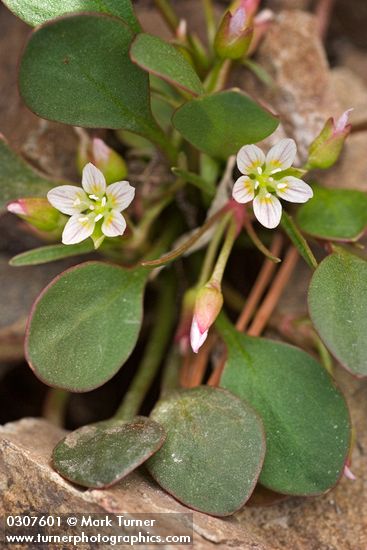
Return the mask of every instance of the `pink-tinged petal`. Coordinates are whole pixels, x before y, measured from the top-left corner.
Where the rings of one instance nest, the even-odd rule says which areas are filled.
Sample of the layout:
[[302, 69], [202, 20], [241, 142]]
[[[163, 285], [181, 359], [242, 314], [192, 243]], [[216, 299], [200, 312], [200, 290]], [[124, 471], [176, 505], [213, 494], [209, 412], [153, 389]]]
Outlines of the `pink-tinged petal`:
[[88, 208], [90, 202], [85, 192], [80, 187], [69, 185], [63, 185], [52, 189], [47, 193], [47, 198], [51, 205], [58, 210], [63, 213], [71, 216], [79, 213]]
[[66, 224], [63, 231], [62, 238], [62, 242], [67, 245], [76, 244], [86, 239], [91, 236], [94, 230], [95, 224], [93, 216], [83, 216], [82, 214], [78, 214], [71, 217]]
[[111, 151], [111, 150], [102, 139], [98, 138], [94, 138], [92, 142], [92, 145], [93, 157], [97, 163], [102, 162], [107, 162], [109, 158]]
[[93, 195], [101, 199], [104, 196], [106, 188], [106, 181], [104, 176], [102, 172], [91, 163], [89, 163], [83, 168], [82, 179], [82, 186], [85, 191], [88, 195]]
[[349, 122], [349, 118], [350, 114], [354, 109], [350, 108], [343, 113], [336, 122], [335, 125], [334, 133], [339, 134], [337, 133], [342, 133], [345, 129]]
[[26, 216], [27, 212], [22, 203], [20, 199], [16, 201], [10, 202], [7, 206], [8, 213], [9, 212], [13, 214]]
[[103, 224], [102, 225], [102, 233], [108, 237], [115, 237], [123, 234], [126, 228], [126, 222], [124, 218], [121, 213], [116, 210], [112, 210], [112, 211], [105, 215]]
[[262, 167], [265, 161], [265, 156], [262, 150], [258, 147], [254, 145], [244, 145], [240, 150], [237, 155], [237, 164], [238, 168], [242, 174], [246, 175], [252, 173], [257, 173], [257, 169]]
[[109, 201], [110, 206], [114, 209], [121, 211], [127, 208], [130, 204], [134, 198], [135, 194], [135, 189], [126, 181], [122, 181], [111, 184], [107, 187], [106, 192], [107, 197]]
[[190, 332], [190, 340], [192, 349], [194, 353], [198, 353], [199, 349], [203, 345], [207, 338], [208, 332], [208, 330], [201, 332], [195, 316], [194, 315], [193, 319]]
[[277, 183], [276, 188], [276, 192], [279, 197], [290, 202], [299, 203], [304, 203], [313, 197], [313, 192], [311, 187], [306, 183], [302, 180], [292, 176], [288, 176], [283, 178]]
[[274, 146], [270, 149], [266, 157], [266, 169], [272, 171], [277, 170], [275, 171], [285, 170], [291, 167], [295, 159], [297, 151], [295, 140], [286, 138], [281, 140]]
[[356, 480], [356, 477], [350, 469], [349, 466], [346, 465], [345, 464], [343, 473], [346, 478], [350, 480]]
[[257, 219], [261, 224], [267, 228], [272, 229], [278, 226], [280, 222], [282, 213], [282, 207], [280, 201], [273, 195], [269, 193], [264, 194], [260, 194], [254, 199], [253, 203], [253, 207], [254, 213]]
[[242, 176], [235, 182], [232, 193], [233, 199], [239, 203], [243, 204], [248, 202], [254, 199], [254, 182], [248, 176]]

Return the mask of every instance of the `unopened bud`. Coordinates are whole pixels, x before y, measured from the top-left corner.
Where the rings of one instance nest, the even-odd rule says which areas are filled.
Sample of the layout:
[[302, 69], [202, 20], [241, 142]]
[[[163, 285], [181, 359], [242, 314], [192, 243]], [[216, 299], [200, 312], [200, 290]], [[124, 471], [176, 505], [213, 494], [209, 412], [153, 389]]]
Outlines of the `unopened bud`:
[[307, 166], [310, 168], [325, 169], [329, 168], [335, 164], [339, 157], [345, 141], [351, 130], [351, 124], [348, 123], [350, 113], [352, 109], [345, 111], [342, 115], [336, 122], [334, 118], [329, 118], [319, 135], [311, 144], [309, 148], [309, 156]]
[[90, 139], [88, 135], [84, 130], [78, 129], [78, 134], [80, 138], [80, 141], [77, 154], [77, 167], [80, 174], [82, 174], [83, 168], [90, 162], [102, 171], [106, 179], [106, 183], [109, 184], [126, 179], [127, 173], [127, 167], [123, 158], [115, 151], [108, 146], [102, 139], [96, 138]]
[[249, 49], [253, 35], [252, 19], [248, 14], [245, 7], [241, 6], [241, 5], [232, 11], [230, 10], [226, 12], [221, 22], [215, 38], [214, 45], [215, 50], [218, 56], [222, 58], [239, 59], [245, 55]]
[[194, 310], [197, 293], [197, 288], [195, 287], [187, 290], [184, 295], [182, 303], [182, 309], [179, 323], [176, 332], [175, 337], [175, 341], [178, 345], [182, 354], [184, 354], [188, 351], [190, 343], [190, 331]]
[[46, 198], [23, 198], [10, 202], [7, 206], [7, 210], [12, 213], [18, 216], [40, 231], [52, 232], [61, 228], [65, 224], [66, 217], [53, 207], [52, 207]]
[[211, 282], [209, 282], [198, 291], [195, 302], [194, 314], [192, 321], [190, 335], [191, 347], [196, 354], [205, 341], [207, 337], [209, 329], [215, 321], [223, 305], [223, 298], [221, 290], [219, 286]]

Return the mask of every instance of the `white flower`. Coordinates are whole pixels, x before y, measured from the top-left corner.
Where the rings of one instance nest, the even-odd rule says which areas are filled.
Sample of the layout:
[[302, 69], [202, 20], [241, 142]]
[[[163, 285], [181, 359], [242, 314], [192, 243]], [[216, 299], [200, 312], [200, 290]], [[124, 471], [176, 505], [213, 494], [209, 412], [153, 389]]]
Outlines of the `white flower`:
[[282, 173], [291, 167], [296, 155], [296, 145], [293, 139], [283, 139], [270, 149], [266, 156], [260, 148], [254, 145], [247, 145], [241, 148], [237, 156], [237, 164], [240, 171], [243, 175], [234, 184], [232, 195], [235, 200], [240, 203], [246, 203], [253, 200], [253, 208], [255, 216], [261, 224], [268, 228], [274, 228], [280, 223], [282, 212], [282, 206], [277, 197], [295, 203], [303, 203], [308, 201], [313, 195], [311, 187], [299, 178]]
[[63, 213], [71, 216], [65, 226], [62, 237], [62, 242], [67, 245], [78, 243], [93, 235], [97, 223], [102, 235], [97, 241], [96, 248], [102, 241], [104, 236], [115, 237], [123, 234], [126, 228], [126, 221], [120, 212], [129, 206], [135, 196], [135, 189], [126, 181], [116, 182], [106, 187], [106, 181], [102, 172], [91, 163], [84, 166], [82, 177], [82, 188], [70, 185], [64, 185], [54, 188], [48, 192], [47, 197], [51, 205]]

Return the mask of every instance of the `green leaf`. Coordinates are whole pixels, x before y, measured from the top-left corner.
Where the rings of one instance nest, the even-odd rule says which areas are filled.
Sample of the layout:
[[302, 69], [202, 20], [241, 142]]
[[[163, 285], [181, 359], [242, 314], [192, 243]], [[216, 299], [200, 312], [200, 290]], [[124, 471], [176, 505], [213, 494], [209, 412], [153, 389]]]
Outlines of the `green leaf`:
[[156, 36], [142, 33], [135, 38], [132, 44], [130, 52], [130, 56], [133, 62], [143, 69], [150, 73], [158, 76], [169, 83], [182, 89], [194, 95], [201, 95], [204, 91], [203, 86], [193, 67], [176, 46], [170, 44]]
[[216, 388], [206, 387], [199, 387], [173, 393], [156, 405], [151, 416], [164, 427], [167, 433], [167, 439], [161, 450], [146, 463], [151, 474], [164, 489], [186, 505], [197, 510], [217, 516], [230, 515], [243, 506], [252, 493], [262, 465], [265, 449], [264, 435], [261, 421], [250, 407], [230, 393]]
[[39, 116], [74, 125], [92, 127], [115, 128], [123, 128], [157, 141], [162, 137], [162, 133], [153, 118], [150, 109], [148, 76], [139, 68], [130, 61], [128, 54], [133, 32], [121, 21], [104, 15], [83, 14], [68, 16], [48, 23], [33, 33], [26, 47], [20, 66], [19, 81], [21, 94], [28, 107]]
[[58, 443], [53, 452], [53, 467], [65, 478], [84, 487], [95, 488], [109, 487], [117, 482], [139, 466], [155, 453], [163, 445], [165, 438], [164, 429], [157, 423], [147, 418], [137, 416], [134, 420], [126, 421], [112, 419], [85, 426], [70, 433]]
[[54, 279], [44, 290], [34, 304], [31, 313], [26, 338], [26, 352], [27, 360], [37, 376], [48, 385], [77, 392], [85, 392], [100, 386], [113, 377], [129, 356], [136, 343], [142, 320], [142, 300], [145, 283], [149, 272], [143, 269], [125, 270], [117, 266], [98, 262], [87, 262], [66, 271]]
[[57, 244], [55, 245], [50, 245], [37, 248], [21, 253], [13, 257], [9, 262], [10, 265], [17, 267], [43, 264], [62, 259], [88, 253], [94, 251], [94, 246], [92, 241], [88, 239], [88, 240], [78, 244], [70, 245]]
[[367, 226], [367, 194], [363, 192], [355, 190], [339, 189], [328, 189], [314, 186], [314, 198], [300, 207], [297, 214], [297, 220], [302, 231], [318, 238], [341, 241], [354, 241], [358, 240], [365, 230]]
[[239, 333], [222, 315], [217, 324], [228, 349], [228, 360], [222, 376], [220, 385], [249, 402], [263, 419], [266, 435], [267, 449], [263, 468], [259, 480], [261, 484], [276, 492], [294, 495], [315, 495], [323, 493], [335, 485], [342, 473], [350, 444], [350, 423], [348, 411], [344, 398], [334, 384], [330, 376], [310, 355], [292, 346], [262, 338], [250, 337]]
[[0, 135], [0, 211], [4, 209], [5, 205], [9, 202], [20, 198], [31, 197], [44, 197], [51, 188], [62, 183], [68, 183], [48, 179], [38, 173], [11, 149]]
[[308, 244], [306, 240], [300, 232], [298, 228], [291, 217], [283, 209], [282, 215], [281, 224], [283, 228], [294, 245], [303, 258], [310, 267], [314, 269], [318, 266], [317, 261]]
[[277, 127], [279, 123], [276, 117], [267, 111], [245, 94], [237, 90], [229, 90], [195, 99], [185, 104], [176, 111], [173, 118], [173, 123], [176, 128], [183, 136], [188, 141], [200, 150], [212, 156], [225, 159], [234, 154], [245, 144], [251, 144], [260, 141], [272, 133]]
[[73, 12], [98, 12], [114, 16], [119, 17], [136, 32], [139, 32], [140, 26], [134, 14], [131, 1], [129, 0], [32, 0], [3, 0], [5, 5], [16, 15], [31, 26], [36, 26], [46, 22], [51, 19]]
[[310, 316], [320, 336], [328, 348], [343, 366], [357, 376], [367, 376], [367, 320], [366, 316], [367, 306], [367, 262], [360, 258], [346, 251], [340, 250], [336, 253], [331, 255], [322, 261], [314, 274], [310, 284], [308, 298]]

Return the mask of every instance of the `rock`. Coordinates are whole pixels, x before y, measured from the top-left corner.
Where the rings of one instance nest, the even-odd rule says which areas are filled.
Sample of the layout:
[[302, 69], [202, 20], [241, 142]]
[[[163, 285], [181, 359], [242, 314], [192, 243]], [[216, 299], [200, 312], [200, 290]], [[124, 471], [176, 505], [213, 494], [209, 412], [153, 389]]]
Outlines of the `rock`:
[[331, 81], [339, 103], [343, 112], [353, 107], [352, 113], [350, 115], [350, 121], [353, 126], [365, 124], [367, 125], [367, 88], [366, 84], [362, 78], [352, 70], [347, 67], [336, 67], [331, 72]]
[[[366, 385], [345, 375], [341, 376], [342, 381], [347, 384], [347, 393], [357, 428], [358, 446], [354, 452], [353, 472], [358, 476], [355, 482], [343, 480], [335, 490], [321, 497], [310, 499], [291, 499], [266, 508], [246, 507], [232, 518], [218, 519], [193, 511], [195, 549], [201, 550], [218, 547], [225, 549], [238, 548], [245, 550], [283, 550], [288, 547], [294, 550], [355, 550], [364, 548], [367, 543], [367, 506], [366, 501], [367, 478], [362, 454], [367, 445], [365, 422], [367, 410], [365, 395]], [[80, 490], [59, 476], [50, 465], [50, 456], [53, 448], [65, 432], [39, 419], [25, 419], [0, 427], [0, 479], [2, 495], [0, 514], [20, 514], [35, 511], [51, 510], [54, 515], [80, 512], [87, 513], [116, 513], [143, 514], [180, 512], [187, 513], [187, 509], [161, 490], [153, 481], [142, 473], [133, 473], [113, 488], [101, 490]]]
[[310, 0], [268, 0], [267, 4], [270, 9], [277, 10], [306, 10], [311, 7], [312, 1]]
[[298, 10], [281, 12], [274, 23], [270, 28], [258, 52], [259, 62], [275, 81], [275, 87], [264, 90], [265, 97], [279, 114], [287, 133], [296, 139], [301, 160], [305, 160], [309, 144], [319, 132], [329, 116], [340, 112], [340, 107], [332, 87], [329, 69], [324, 49], [316, 31], [315, 19], [312, 15]]
[[322, 173], [319, 180], [324, 185], [329, 187], [357, 189], [363, 191], [367, 191], [367, 131], [350, 134], [348, 138], [343, 150], [341, 157], [337, 163], [333, 168]]

